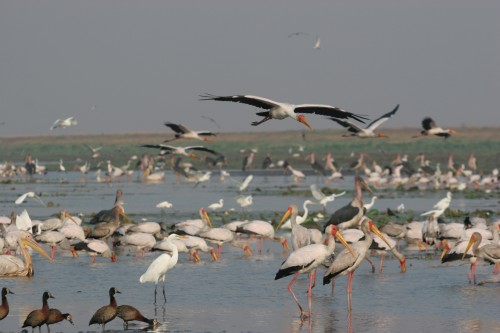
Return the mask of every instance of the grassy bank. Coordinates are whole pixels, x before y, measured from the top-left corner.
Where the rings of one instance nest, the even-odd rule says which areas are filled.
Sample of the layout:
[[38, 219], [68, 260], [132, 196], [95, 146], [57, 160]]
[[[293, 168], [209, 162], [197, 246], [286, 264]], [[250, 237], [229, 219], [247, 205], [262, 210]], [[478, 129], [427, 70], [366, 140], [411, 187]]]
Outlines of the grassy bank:
[[[243, 154], [239, 150], [253, 148], [258, 148], [254, 166], [259, 167], [266, 152], [271, 152], [273, 160], [286, 159], [296, 167], [307, 168], [307, 163], [303, 158], [306, 153], [314, 151], [320, 159], [326, 152], [332, 152], [338, 164], [345, 168], [362, 152], [367, 153], [367, 161], [375, 160], [382, 165], [390, 163], [397, 153], [408, 154], [411, 160], [422, 151], [433, 165], [440, 161], [442, 170], [446, 170], [448, 154], [453, 154], [456, 163], [466, 163], [467, 156], [472, 152], [476, 155], [480, 171], [489, 172], [500, 164], [500, 137], [498, 128], [459, 128], [459, 135], [447, 140], [434, 137], [410, 138], [419, 133], [419, 129], [406, 128], [404, 129], [391, 129], [384, 131], [390, 138], [376, 139], [347, 138], [340, 136], [347, 132], [330, 130], [320, 131], [255, 132], [237, 133], [219, 133], [216, 142], [174, 141], [171, 145], [204, 145], [224, 154], [228, 161], [228, 169], [240, 168]], [[143, 144], [160, 143], [171, 135], [167, 132], [159, 133], [128, 133], [109, 135], [86, 135], [0, 138], [0, 159], [4, 161], [8, 160], [17, 163], [23, 163], [24, 157], [28, 152], [45, 163], [54, 164], [62, 157], [66, 164], [91, 160], [91, 151], [86, 145], [102, 146], [101, 155], [96, 161], [112, 160], [115, 165], [125, 164], [131, 155], [156, 154], [157, 150], [139, 147]], [[300, 144], [306, 149], [301, 154], [302, 158], [293, 158], [288, 151], [298, 152]], [[192, 161], [203, 169], [203, 161]], [[55, 164], [50, 169], [57, 169]], [[305, 133], [305, 140], [301, 134]]]

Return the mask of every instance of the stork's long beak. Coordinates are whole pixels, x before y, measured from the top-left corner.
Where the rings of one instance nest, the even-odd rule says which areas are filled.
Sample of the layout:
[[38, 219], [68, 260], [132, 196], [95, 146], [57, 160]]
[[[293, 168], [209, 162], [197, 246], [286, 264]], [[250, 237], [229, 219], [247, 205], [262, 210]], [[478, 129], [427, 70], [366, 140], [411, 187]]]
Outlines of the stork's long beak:
[[78, 224], [75, 219], [71, 216], [71, 214], [65, 210], [64, 212], [64, 216], [66, 216], [68, 218], [77, 225], [78, 225]]
[[202, 139], [204, 140], [202, 141], [212, 142], [217, 141], [215, 139], [207, 137], [206, 137]]
[[130, 219], [128, 217], [124, 212], [123, 209], [121, 209], [119, 214], [123, 217], [126, 223], [131, 223]]
[[252, 251], [248, 245], [244, 245], [246, 246], [243, 248], [245, 254], [249, 256], [253, 256], [253, 252]]
[[391, 246], [380, 231], [371, 220], [369, 224], [370, 226], [370, 230], [373, 232], [383, 240], [389, 247], [389, 248], [393, 248]]
[[467, 253], [474, 243], [476, 239], [477, 238], [473, 235], [472, 235], [465, 251], [462, 257], [462, 261], [464, 259], [467, 254]]
[[406, 271], [406, 258], [404, 257], [400, 262], [401, 269], [401, 273], [405, 273]]
[[[440, 256], [440, 259], [443, 259], [444, 257], [450, 249], [448, 243], [447, 245], [447, 241], [444, 246], [443, 250]], [[446, 241], [445, 239], [443, 242]]]
[[217, 261], [217, 256], [214, 250], [212, 249], [210, 249], [210, 253], [213, 260], [213, 261]]
[[312, 129], [312, 128], [306, 119], [303, 115], [298, 115], [297, 117], [297, 121], [301, 122], [302, 123], [308, 127], [308, 128]]
[[288, 241], [285, 239], [283, 239], [281, 243], [282, 245], [284, 254], [286, 254], [288, 252], [289, 248]]
[[20, 241], [24, 246], [28, 246], [32, 248], [36, 251], [42, 255], [50, 261], [52, 261], [53, 260], [41, 246], [33, 239], [24, 239]]
[[276, 228], [276, 231], [279, 230], [279, 229], [284, 222], [290, 217], [292, 209], [289, 207], [283, 216], [280, 222]]
[[202, 158], [198, 155], [194, 153], [189, 153], [189, 157], [200, 159]]
[[355, 253], [346, 241], [344, 237], [343, 236], [340, 231], [336, 231], [335, 236], [349, 251], [352, 255], [354, 257], [356, 257], [356, 255]]
[[203, 209], [201, 215], [202, 213], [203, 218], [206, 220], [207, 224], [211, 229], [212, 227], [211, 221], [210, 219], [208, 215], [208, 214], [205, 209]]

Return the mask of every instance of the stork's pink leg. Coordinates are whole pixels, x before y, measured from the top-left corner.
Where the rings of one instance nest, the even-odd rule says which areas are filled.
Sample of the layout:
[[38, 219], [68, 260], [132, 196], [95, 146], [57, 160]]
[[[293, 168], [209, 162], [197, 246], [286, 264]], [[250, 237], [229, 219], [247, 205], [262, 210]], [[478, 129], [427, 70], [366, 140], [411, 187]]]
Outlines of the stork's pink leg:
[[139, 249], [136, 250], [135, 259], [137, 262], [138, 258]]
[[473, 276], [474, 284], [477, 284], [476, 279], [476, 272], [477, 266], [475, 262], [473, 265]]
[[371, 265], [372, 271], [373, 274], [375, 271], [375, 267], [373, 261], [372, 261], [366, 256], [365, 255], [365, 260], [369, 262], [368, 263]]
[[494, 274], [498, 274], [500, 271], [500, 263], [496, 263], [495, 265], [492, 273]]
[[299, 303], [299, 302], [296, 296], [293, 291], [292, 287], [299, 273], [297, 271], [287, 287], [289, 292], [291, 293], [295, 301], [298, 306], [301, 313], [301, 315], [300, 315], [302, 320], [308, 317], [307, 316], [307, 315]]
[[258, 254], [261, 255], [262, 249], [262, 238], [259, 238], [258, 243]]
[[311, 318], [312, 312], [312, 285], [316, 270], [314, 269], [309, 275], [309, 281], [308, 298], [309, 316], [309, 318]]
[[383, 263], [385, 255], [385, 252], [381, 253], [381, 258], [379, 268], [379, 272], [382, 272], [383, 268]]

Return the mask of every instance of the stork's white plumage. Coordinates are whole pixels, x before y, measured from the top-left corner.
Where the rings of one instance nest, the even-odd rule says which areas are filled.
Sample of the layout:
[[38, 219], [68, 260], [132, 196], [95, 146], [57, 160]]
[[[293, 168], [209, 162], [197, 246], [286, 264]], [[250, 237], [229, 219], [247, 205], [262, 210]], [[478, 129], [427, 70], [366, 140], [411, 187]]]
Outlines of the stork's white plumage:
[[176, 133], [174, 138], [165, 140], [164, 142], [169, 142], [174, 140], [183, 139], [190, 139], [204, 141], [215, 141], [209, 137], [216, 136], [215, 133], [208, 131], [193, 131], [188, 129], [184, 126], [180, 124], [173, 124], [175, 123], [166, 122], [165, 125], [171, 129]]
[[357, 136], [361, 138], [380, 137], [378, 138], [384, 137], [388, 137], [383, 133], [376, 133], [374, 132], [379, 126], [385, 122], [390, 118], [395, 115], [399, 107], [399, 103], [392, 111], [385, 114], [371, 122], [365, 129], [347, 120], [342, 120], [335, 118], [330, 119], [334, 121], [348, 130], [352, 134], [348, 135], [342, 135], [345, 136]]
[[[335, 242], [334, 237], [337, 237], [346, 247], [346, 251], [351, 251], [351, 249], [340, 233], [335, 225], [329, 225], [326, 231], [328, 235], [328, 245], [318, 244], [312, 244], [298, 249], [290, 253], [290, 254], [281, 265], [275, 277], [275, 280], [294, 274], [294, 276], [288, 286], [288, 289], [298, 306], [301, 313], [301, 319], [303, 320], [311, 315], [312, 301], [312, 288], [315, 277], [317, 267], [321, 265], [327, 258], [331, 256], [335, 248]], [[310, 273], [309, 280], [308, 298], [309, 304], [309, 313], [305, 312], [299, 303], [297, 298], [294, 293], [292, 287], [298, 275], [304, 273]], [[355, 252], [350, 255], [354, 256]]]
[[246, 95], [220, 96], [206, 94], [200, 96], [200, 100], [226, 101], [247, 104], [267, 111], [257, 113], [257, 115], [265, 117], [263, 119], [252, 123], [253, 127], [271, 119], [284, 119], [289, 117], [298, 121], [310, 128], [312, 128], [301, 113], [310, 113], [344, 119], [351, 118], [363, 122], [364, 116], [357, 115], [331, 105], [313, 104], [301, 104], [297, 105], [279, 102], [258, 96]]
[[371, 232], [373, 232], [383, 239], [387, 243], [378, 229], [370, 219], [363, 217], [361, 224], [361, 230], [364, 233], [365, 239], [356, 243], [351, 246], [354, 255], [347, 250], [343, 250], [335, 259], [331, 264], [327, 271], [324, 273], [323, 284], [328, 284], [334, 277], [348, 274], [347, 290], [348, 296], [348, 309], [352, 308], [351, 298], [352, 294], [352, 281], [354, 273], [364, 259], [373, 239], [372, 240]]

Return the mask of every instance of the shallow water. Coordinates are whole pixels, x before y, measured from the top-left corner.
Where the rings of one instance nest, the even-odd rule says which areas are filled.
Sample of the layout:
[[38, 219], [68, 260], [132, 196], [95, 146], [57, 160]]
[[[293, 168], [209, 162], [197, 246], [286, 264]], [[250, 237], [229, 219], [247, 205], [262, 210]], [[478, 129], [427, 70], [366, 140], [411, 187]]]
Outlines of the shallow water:
[[[10, 313], [0, 324], [0, 332], [18, 332], [27, 313], [41, 306], [42, 291], [49, 290], [56, 298], [49, 301], [50, 306], [72, 314], [75, 326], [65, 322], [51, 326], [51, 332], [102, 331], [99, 326], [87, 326], [91, 316], [99, 307], [108, 303], [108, 289], [113, 285], [123, 293], [117, 295], [117, 304], [129, 304], [138, 308], [147, 317], [157, 318], [161, 324], [156, 331], [161, 332], [308, 332], [473, 332], [500, 332], [500, 321], [498, 317], [499, 283], [473, 287], [467, 282], [468, 261], [442, 265], [437, 255], [407, 251], [408, 269], [406, 274], [400, 274], [398, 261], [387, 257], [383, 273], [372, 273], [369, 265], [363, 264], [356, 272], [353, 284], [353, 309], [349, 318], [346, 303], [345, 287], [346, 277], [338, 277], [333, 295], [330, 286], [321, 286], [322, 271], [318, 273], [318, 283], [313, 292], [313, 320], [301, 323], [298, 309], [287, 289], [290, 277], [275, 281], [274, 276], [284, 258], [279, 243], [265, 241], [262, 255], [257, 255], [256, 244], [252, 244], [255, 256], [245, 259], [241, 250], [224, 245], [222, 260], [211, 262], [208, 255], [202, 254], [202, 262], [196, 264], [188, 261], [185, 254], [180, 254], [179, 263], [167, 276], [167, 303], [163, 305], [160, 285], [157, 306], [153, 302], [154, 284], [139, 284], [139, 277], [158, 254], [149, 252], [144, 260], [135, 260], [133, 252], [123, 249], [116, 264], [100, 257], [94, 265], [87, 255], [75, 259], [58, 250], [55, 262], [49, 263], [38, 255], [34, 256], [35, 276], [31, 278], [2, 279], [0, 285], [10, 287], [16, 294], [9, 295]], [[221, 183], [215, 178], [209, 183], [193, 188], [192, 184], [176, 184], [173, 176], [169, 175], [165, 183], [153, 184], [125, 181], [111, 184], [80, 181], [78, 173], [70, 173], [63, 176], [54, 173], [32, 182], [3, 185], [0, 195], [0, 214], [7, 215], [14, 209], [19, 212], [25, 207], [33, 218], [44, 218], [63, 208], [86, 215], [112, 206], [116, 188], [123, 188], [126, 211], [139, 221], [141, 217], [172, 223], [186, 216], [195, 216], [199, 208], [225, 198], [225, 209], [234, 208], [241, 211], [234, 200], [237, 191], [231, 182]], [[255, 177], [249, 191], [255, 198], [250, 214], [282, 213], [290, 203], [301, 204], [305, 198], [303, 194], [281, 195], [293, 183], [287, 176]], [[429, 192], [393, 193], [377, 201], [375, 207], [381, 210], [404, 203], [407, 208], [420, 212], [431, 208], [434, 203], [445, 195], [445, 191]], [[452, 207], [471, 211], [477, 209], [494, 209], [497, 199], [467, 200], [459, 197], [452, 201]], [[32, 200], [16, 208], [12, 201], [27, 190], [42, 193], [43, 201], [55, 203], [55, 207], [43, 207]], [[298, 279], [294, 288], [301, 304], [307, 308], [307, 280], [305, 276]], [[478, 280], [491, 280], [499, 278], [491, 274], [492, 267], [479, 265]], [[330, 213], [351, 200], [351, 193], [327, 206]], [[106, 330], [123, 331], [122, 319], [116, 319], [106, 325]], [[163, 212], [154, 205], [165, 200], [172, 202], [175, 209]], [[352, 189], [352, 178], [337, 184], [339, 188]], [[312, 177], [298, 187], [305, 190], [316, 179]], [[129, 327], [135, 331], [146, 327], [141, 324]]]

